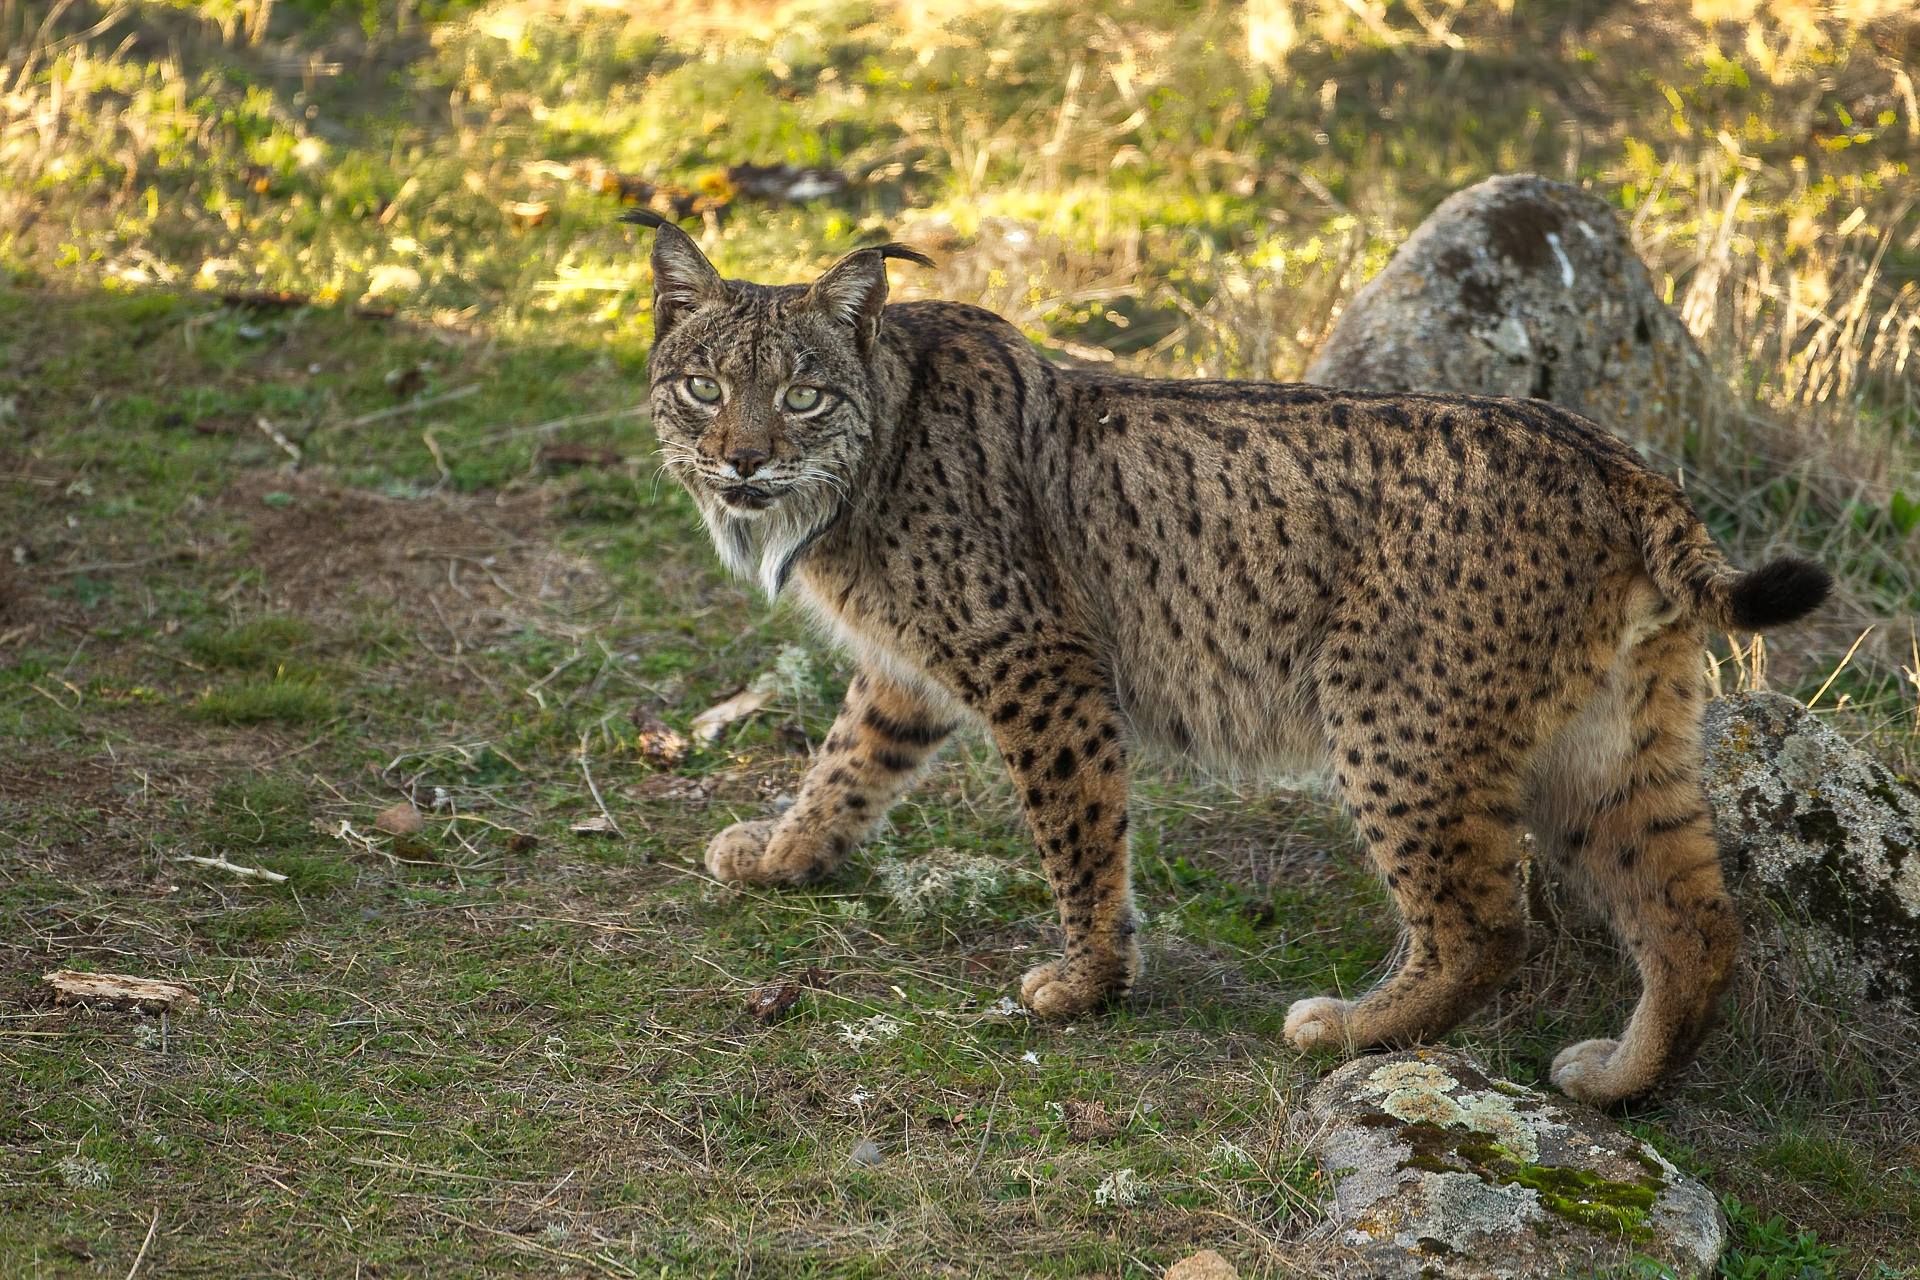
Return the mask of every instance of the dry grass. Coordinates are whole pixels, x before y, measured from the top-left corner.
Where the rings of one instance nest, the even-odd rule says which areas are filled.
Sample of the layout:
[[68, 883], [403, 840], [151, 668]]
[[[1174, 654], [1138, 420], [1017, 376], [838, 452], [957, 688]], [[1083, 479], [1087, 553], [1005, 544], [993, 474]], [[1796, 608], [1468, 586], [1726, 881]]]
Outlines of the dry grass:
[[[658, 489], [630, 406], [650, 331], [645, 270], [586, 174], [611, 170], [707, 192], [730, 163], [827, 163], [855, 177], [849, 196], [802, 207], [734, 203], [701, 220], [706, 245], [733, 273], [793, 280], [849, 246], [896, 233], [942, 251], [943, 267], [898, 288], [980, 302], [1009, 315], [1053, 355], [1157, 375], [1295, 377], [1351, 295], [1444, 195], [1495, 170], [1533, 169], [1605, 192], [1724, 375], [1725, 411], [1660, 449], [1743, 560], [1804, 547], [1841, 572], [1845, 599], [1823, 623], [1718, 657], [1724, 685], [1826, 690], [1835, 724], [1912, 769], [1920, 652], [1912, 649], [1919, 244], [1909, 197], [1920, 141], [1913, 14], [1896, 5], [1207, 4], [1093, 5], [488, 7], [426, 30], [396, 7], [354, 24], [292, 6], [142, 7], [90, 37], [106, 10], [17, 5], [0, 63], [0, 447], [20, 546], [0, 623], [7, 776], [0, 790], [0, 947], [14, 1000], [0, 1042], [20, 1105], [0, 1111], [0, 1246], [16, 1271], [126, 1270], [160, 1207], [149, 1268], [403, 1273], [1139, 1275], [1202, 1243], [1262, 1275], [1285, 1273], [1315, 1187], [1286, 1122], [1320, 1067], [1278, 1047], [1284, 997], [1366, 985], [1392, 951], [1391, 915], [1338, 817], [1319, 805], [1150, 772], [1134, 820], [1150, 965], [1135, 1007], [1069, 1030], [993, 1013], [1029, 955], [1053, 944], [1045, 895], [1013, 875], [971, 909], [908, 918], [880, 889], [883, 868], [943, 848], [1017, 864], [1027, 842], [997, 760], [979, 743], [954, 753], [843, 879], [819, 894], [743, 894], [702, 884], [687, 858], [709, 831], [789, 793], [804, 761], [766, 716], [700, 759], [678, 799], [657, 799], [626, 718], [642, 702], [678, 722], [769, 669], [801, 629], [720, 580], [678, 495]], [[1812, 952], [1795, 972], [1746, 970], [1702, 1062], [1641, 1125], [1717, 1186], [1854, 1248], [1850, 1268], [1911, 1267], [1916, 1119], [1911, 1037]], [[1567, 1040], [1612, 1029], [1633, 985], [1610, 940], [1543, 888], [1536, 963], [1460, 1038], [1526, 1080]], [[217, 1014], [169, 1031], [41, 1008], [25, 998], [56, 958], [191, 978]], [[338, 695], [346, 713], [312, 726], [212, 726], [190, 715], [202, 688], [286, 665]], [[201, 288], [221, 284], [308, 292], [320, 306], [275, 317], [219, 309]], [[748, 993], [817, 965], [833, 977], [772, 1026], [744, 1012]], [[372, 817], [404, 795], [433, 818], [418, 848], [373, 833]], [[281, 870], [285, 892], [170, 860], [191, 849]], [[586, 768], [627, 838], [573, 836]], [[779, 711], [818, 740], [841, 670], [823, 658], [824, 686]], [[563, 473], [537, 447], [559, 438], [627, 460]], [[400, 315], [384, 329], [349, 310], [376, 283]], [[60, 1159], [99, 1161], [110, 1187], [64, 1186]], [[912, 1033], [858, 1047], [843, 1033], [883, 1016]], [[311, 628], [238, 654], [288, 616]], [[256, 425], [263, 416], [303, 453], [302, 470]], [[1121, 1168], [1149, 1193], [1119, 1205]]]

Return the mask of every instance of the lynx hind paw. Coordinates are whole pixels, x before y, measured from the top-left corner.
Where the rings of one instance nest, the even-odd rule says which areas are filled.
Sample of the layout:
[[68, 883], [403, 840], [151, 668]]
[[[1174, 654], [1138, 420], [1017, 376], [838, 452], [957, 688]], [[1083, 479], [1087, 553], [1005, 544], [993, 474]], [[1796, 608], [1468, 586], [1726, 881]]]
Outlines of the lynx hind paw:
[[1114, 992], [1108, 987], [1079, 979], [1071, 974], [1068, 963], [1063, 959], [1036, 966], [1023, 976], [1021, 987], [1021, 1002], [1036, 1014], [1047, 1018], [1065, 1018], [1088, 1010], [1105, 1001]]
[[736, 823], [711, 838], [705, 852], [705, 866], [709, 873], [721, 882], [764, 880], [764, 854], [775, 824], [772, 819]]
[[1322, 1049], [1344, 1049], [1349, 1045], [1348, 1016], [1354, 1006], [1354, 1002], [1328, 997], [1316, 997], [1296, 1001], [1289, 1008], [1283, 1031], [1286, 1040], [1298, 1051]]
[[1568, 1096], [1591, 1105], [1606, 1106], [1628, 1095], [1609, 1069], [1620, 1042], [1610, 1039], [1593, 1039], [1571, 1045], [1557, 1054], [1551, 1066], [1550, 1077], [1553, 1084]]

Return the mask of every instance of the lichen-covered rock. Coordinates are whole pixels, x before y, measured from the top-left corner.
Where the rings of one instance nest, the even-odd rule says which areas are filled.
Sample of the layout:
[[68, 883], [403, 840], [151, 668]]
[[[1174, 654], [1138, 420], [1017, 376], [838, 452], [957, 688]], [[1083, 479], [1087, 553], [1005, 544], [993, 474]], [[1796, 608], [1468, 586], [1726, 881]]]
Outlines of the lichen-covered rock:
[[1711, 402], [1710, 366], [1677, 316], [1664, 304], [1609, 204], [1588, 192], [1532, 175], [1505, 175], [1472, 186], [1445, 200], [1347, 307], [1304, 377], [1309, 382], [1352, 389], [1457, 393], [1546, 399], [1627, 436], [1676, 447]]
[[1648, 1146], [1581, 1104], [1492, 1078], [1468, 1057], [1448, 1050], [1424, 1049], [1361, 1058], [1334, 1072], [1308, 1099], [1313, 1151], [1332, 1183], [1327, 1222], [1318, 1230], [1370, 1280], [1485, 1280], [1590, 1274], [1598, 1268], [1639, 1258], [1657, 1260], [1688, 1280], [1712, 1274], [1726, 1240], [1726, 1226], [1715, 1196]]
[[[1773, 899], [1787, 919], [1812, 927], [1843, 970], [1852, 970], [1869, 1000], [1897, 997], [1920, 1013], [1920, 789], [1844, 741], [1796, 700], [1773, 692], [1752, 692], [1708, 702], [1705, 718], [1705, 779], [1730, 877], [1741, 897]], [[1749, 928], [1765, 946], [1770, 931], [1763, 913], [1748, 909]]]

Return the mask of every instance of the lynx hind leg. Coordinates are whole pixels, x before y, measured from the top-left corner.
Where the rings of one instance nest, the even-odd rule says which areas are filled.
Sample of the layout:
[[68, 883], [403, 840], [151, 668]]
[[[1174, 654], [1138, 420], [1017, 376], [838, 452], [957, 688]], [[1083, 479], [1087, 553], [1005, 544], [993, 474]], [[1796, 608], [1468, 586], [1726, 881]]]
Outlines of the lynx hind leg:
[[1316, 996], [1290, 1005], [1284, 1033], [1297, 1050], [1328, 1048], [1351, 1052], [1374, 1046], [1400, 1046], [1436, 1038], [1485, 1003], [1514, 974], [1525, 954], [1526, 934], [1519, 901], [1517, 867], [1518, 833], [1513, 823], [1488, 812], [1460, 814], [1420, 836], [1402, 824], [1368, 826], [1373, 815], [1360, 813], [1371, 857], [1381, 869], [1408, 931], [1403, 963], [1387, 980], [1355, 1001]]
[[1635, 959], [1643, 994], [1620, 1038], [1579, 1042], [1557, 1054], [1550, 1072], [1556, 1087], [1578, 1099], [1601, 1106], [1642, 1096], [1690, 1061], [1715, 1019], [1738, 952], [1741, 926], [1723, 881], [1711, 816], [1700, 782], [1700, 634], [1694, 625], [1676, 623], [1624, 654], [1597, 700], [1550, 748], [1535, 827], [1544, 849], [1569, 880], [1595, 901]]
[[885, 814], [954, 729], [953, 721], [927, 697], [864, 668], [852, 678], [843, 709], [804, 779], [795, 804], [778, 819], [739, 822], [717, 834], [707, 845], [705, 863], [709, 873], [721, 880], [789, 884], [810, 883], [831, 874]]
[[1386, 981], [1354, 1002], [1321, 997], [1293, 1003], [1284, 1030], [1294, 1047], [1355, 1050], [1377, 1045], [1402, 1045], [1436, 1037], [1482, 1005], [1509, 979], [1524, 957], [1527, 936], [1519, 898], [1517, 805], [1519, 781], [1488, 755], [1445, 743], [1408, 749], [1402, 745], [1434, 737], [1435, 725], [1384, 715], [1372, 706], [1350, 713], [1328, 698], [1330, 728], [1337, 756], [1340, 786], [1372, 859], [1382, 874], [1408, 931], [1403, 963]]

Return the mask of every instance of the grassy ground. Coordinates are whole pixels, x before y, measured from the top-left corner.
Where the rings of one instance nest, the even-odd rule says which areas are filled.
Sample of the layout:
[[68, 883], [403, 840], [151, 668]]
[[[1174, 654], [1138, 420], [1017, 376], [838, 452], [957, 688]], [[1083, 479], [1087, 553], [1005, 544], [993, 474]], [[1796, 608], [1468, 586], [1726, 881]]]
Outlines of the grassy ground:
[[[1277, 1023], [1290, 997], [1367, 983], [1394, 944], [1389, 909], [1321, 802], [1149, 771], [1133, 819], [1150, 970], [1134, 1005], [1071, 1027], [1035, 1025], [1000, 1002], [1054, 936], [1015, 806], [985, 745], [955, 748], [847, 872], [815, 894], [725, 891], [696, 872], [706, 835], [791, 793], [849, 672], [842, 661], [719, 573], [684, 495], [656, 479], [639, 399], [648, 333], [645, 274], [589, 161], [709, 200], [690, 220], [728, 269], [783, 280], [866, 238], [905, 228], [948, 256], [923, 289], [989, 300], [1057, 354], [1165, 372], [1292, 373], [1353, 284], [1446, 192], [1497, 168], [1536, 166], [1614, 195], [1682, 300], [1712, 254], [1720, 209], [1742, 173], [1752, 196], [1721, 270], [1712, 327], [1745, 426], [1677, 445], [1720, 529], [1746, 552], [1799, 543], [1846, 568], [1849, 614], [1775, 645], [1774, 684], [1810, 695], [1868, 620], [1881, 625], [1836, 684], [1839, 726], [1910, 769], [1911, 695], [1898, 670], [1913, 599], [1913, 390], [1899, 346], [1914, 334], [1911, 192], [1910, 27], [1795, 28], [1789, 6], [1719, 29], [1622, 8], [1518, 5], [1453, 46], [1394, 5], [1381, 34], [1308, 7], [1284, 72], [1248, 71], [1238, 9], [1127, 6], [982, 14], [901, 37], [883, 10], [822, 10], [774, 29], [701, 27], [693, 14], [564, 23], [535, 9], [136, 8], [123, 26], [56, 50], [107, 15], [7, 9], [0, 267], [0, 1273], [125, 1274], [149, 1235], [145, 1274], [1144, 1275], [1204, 1244], [1256, 1274], [1284, 1274], [1317, 1187], [1287, 1121], [1324, 1066], [1283, 1049]], [[1910, 1223], [1920, 1210], [1920, 1073], [1902, 1029], [1818, 999], [1783, 1010], [1769, 975], [1747, 973], [1701, 1063], [1634, 1124], [1738, 1203], [1736, 1276], [1920, 1274]], [[1537, 930], [1535, 965], [1455, 1039], [1530, 1083], [1559, 1044], [1615, 1027], [1632, 985], [1610, 943], [1577, 921]], [[188, 981], [203, 1009], [168, 1020], [52, 1008], [39, 976], [62, 965]], [[770, 671], [779, 702], [671, 772], [644, 760], [631, 713], [650, 708], [674, 725]], [[787, 160], [853, 172], [852, 192], [799, 206], [729, 198], [724, 166]], [[900, 887], [953, 850], [980, 860], [973, 900], [916, 905]], [[298, 289], [311, 306], [223, 307], [221, 289]], [[424, 831], [396, 838], [373, 819], [402, 798], [428, 815]], [[271, 886], [180, 859], [193, 854], [280, 872]], [[791, 980], [792, 1008], [763, 1022], [751, 1003]], [[604, 806], [619, 835], [571, 833]]]

